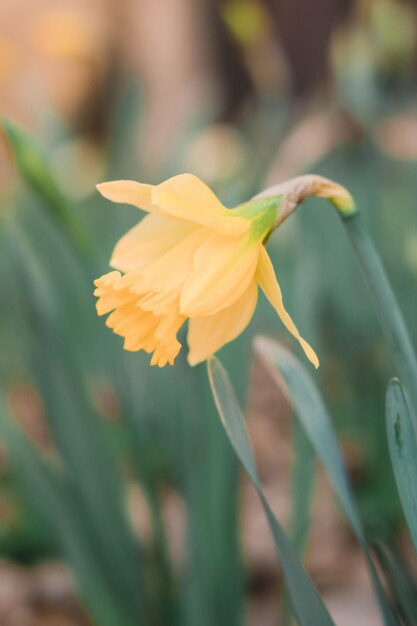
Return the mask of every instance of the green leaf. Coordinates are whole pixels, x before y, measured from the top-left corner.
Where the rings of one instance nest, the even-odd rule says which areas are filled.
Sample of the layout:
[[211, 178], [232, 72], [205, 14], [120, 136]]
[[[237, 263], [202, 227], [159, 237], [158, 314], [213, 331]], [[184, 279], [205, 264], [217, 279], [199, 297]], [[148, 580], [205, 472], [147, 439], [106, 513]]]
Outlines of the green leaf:
[[388, 384], [386, 396], [386, 417], [388, 441], [394, 474], [403, 510], [414, 546], [417, 551], [417, 441], [409, 408], [400, 382], [396, 379], [392, 379]]
[[256, 352], [273, 379], [282, 390], [286, 391], [298, 417], [316, 453], [327, 472], [330, 480], [351, 525], [352, 529], [363, 552], [372, 578], [376, 594], [386, 626], [393, 626], [398, 623], [393, 614], [370, 554], [361, 520], [351, 490], [344, 467], [336, 436], [326, 407], [316, 386], [305, 369], [291, 352], [276, 342], [259, 336], [255, 342]]
[[[293, 547], [301, 561], [306, 551], [311, 524], [311, 518], [316, 472], [316, 455], [301, 424], [295, 420], [292, 424], [292, 453], [291, 476], [291, 507], [288, 525], [288, 533]], [[281, 603], [280, 626], [287, 626], [292, 623], [292, 610], [287, 591], [284, 590]]]
[[311, 519], [311, 513], [315, 480], [315, 474], [316, 456], [309, 440], [301, 424], [295, 421], [292, 426], [293, 456], [291, 470], [291, 505], [290, 520], [288, 526], [288, 531], [293, 545], [297, 553], [301, 556], [306, 550]]
[[249, 476], [259, 495], [269, 523], [295, 613], [301, 626], [325, 626], [335, 625], [315, 587], [296, 556], [290, 542], [273, 513], [261, 487], [255, 461], [245, 426], [244, 418], [237, 401], [227, 373], [217, 358], [212, 358], [208, 363], [208, 374], [215, 402], [228, 437], [238, 457]]
[[354, 217], [343, 222], [358, 259], [362, 273], [372, 297], [375, 310], [378, 316], [388, 345], [399, 376], [403, 382], [409, 403], [410, 413], [413, 420], [413, 426], [417, 436], [417, 358], [408, 329], [394, 293], [390, 284], [381, 260], [372, 240], [363, 224], [358, 213]]
[[402, 550], [399, 550], [396, 545], [377, 542], [374, 546], [377, 552], [389, 588], [392, 594], [394, 604], [398, 607], [400, 613], [406, 626], [417, 626], [417, 586], [412, 572], [407, 561], [407, 555], [402, 554]]
[[2, 123], [2, 127], [9, 144], [18, 170], [23, 179], [27, 184], [43, 201], [45, 207], [56, 222], [60, 224], [80, 250], [84, 253], [91, 254], [94, 244], [81, 223], [77, 220], [74, 209], [68, 199], [61, 190], [50, 168], [46, 154], [34, 139], [22, 128], [6, 119]]
[[[57, 543], [61, 548], [74, 573], [81, 596], [100, 626], [138, 626], [144, 622], [139, 611], [132, 611], [122, 595], [118, 595], [107, 573], [94, 552], [86, 518], [81, 515], [75, 488], [64, 472], [60, 472], [58, 467], [53, 466], [34, 446], [7, 414], [5, 404], [0, 396], [0, 430], [9, 451], [14, 471], [21, 474], [29, 497], [47, 524], [51, 524], [50, 530]], [[116, 533], [111, 540], [116, 543], [118, 538]]]

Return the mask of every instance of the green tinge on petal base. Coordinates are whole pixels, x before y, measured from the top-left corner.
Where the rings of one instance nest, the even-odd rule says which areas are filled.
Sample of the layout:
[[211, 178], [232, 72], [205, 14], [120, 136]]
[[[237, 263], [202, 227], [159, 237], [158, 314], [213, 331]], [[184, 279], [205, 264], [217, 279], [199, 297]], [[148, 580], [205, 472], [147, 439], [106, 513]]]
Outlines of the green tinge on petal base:
[[251, 227], [251, 237], [261, 241], [273, 230], [278, 212], [280, 206], [283, 198], [282, 196], [273, 196], [266, 198], [262, 198], [249, 201], [240, 205], [234, 209], [237, 215], [248, 219], [252, 222]]

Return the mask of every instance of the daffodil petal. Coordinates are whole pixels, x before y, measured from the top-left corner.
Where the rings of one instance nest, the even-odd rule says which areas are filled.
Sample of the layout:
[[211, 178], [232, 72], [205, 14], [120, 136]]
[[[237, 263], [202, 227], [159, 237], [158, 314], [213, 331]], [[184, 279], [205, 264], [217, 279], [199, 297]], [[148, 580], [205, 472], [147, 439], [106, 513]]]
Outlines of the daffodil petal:
[[108, 313], [117, 307], [136, 298], [127, 290], [122, 291], [114, 287], [119, 284], [122, 278], [120, 272], [113, 271], [106, 274], [95, 280], [94, 283], [96, 287], [94, 294], [98, 299], [96, 305], [97, 314], [101, 316]]
[[103, 197], [116, 203], [130, 204], [145, 211], [150, 213], [161, 214], [161, 210], [152, 203], [152, 192], [153, 186], [151, 185], [128, 180], [119, 180], [115, 181], [105, 182], [97, 185], [97, 189]]
[[195, 252], [206, 236], [205, 229], [199, 228], [148, 266], [143, 271], [135, 272], [135, 277], [131, 284], [131, 289], [136, 293], [141, 296], [140, 305], [143, 309], [148, 310], [159, 316], [169, 315], [173, 310], [178, 314], [180, 294], [183, 285], [187, 277], [192, 271]]
[[316, 369], [319, 367], [319, 361], [317, 355], [311, 347], [300, 335], [293, 321], [284, 306], [283, 302], [282, 293], [276, 278], [273, 265], [263, 245], [261, 248], [256, 276], [258, 282], [266, 297], [277, 312], [283, 323], [288, 330], [300, 343], [306, 355]]
[[106, 326], [112, 329], [114, 333], [124, 337], [124, 349], [128, 351], [144, 350], [149, 353], [153, 352], [151, 364], [163, 367], [168, 363], [173, 364], [174, 360], [181, 348], [176, 336], [179, 329], [186, 319], [174, 313], [166, 317], [159, 317], [141, 308], [138, 295], [131, 291], [128, 274], [122, 277], [119, 272], [110, 272], [95, 281], [96, 289], [94, 293], [98, 296], [97, 307], [98, 314], [102, 315], [111, 312], [106, 321]]
[[178, 354], [181, 348], [181, 345], [176, 338], [169, 342], [165, 343], [159, 342], [154, 351], [151, 361], [151, 366], [157, 366], [161, 368], [168, 364], [173, 366], [174, 360]]
[[191, 365], [195, 365], [207, 359], [211, 356], [223, 346], [231, 341], [241, 334], [250, 322], [256, 307], [258, 291], [256, 282], [253, 279], [249, 286], [240, 298], [232, 305], [216, 314], [211, 316], [191, 319], [189, 323], [188, 337], [187, 339], [190, 350], [188, 356], [188, 361]]
[[158, 215], [149, 215], [144, 218], [121, 238], [114, 249], [110, 265], [119, 270], [125, 272], [142, 269], [151, 264], [195, 230], [196, 226], [188, 222], [168, 218]]
[[181, 345], [177, 339], [177, 333], [187, 318], [174, 314], [162, 318], [155, 332], [155, 336], [158, 340], [158, 344], [155, 350], [151, 361], [151, 365], [156, 365], [160, 367], [164, 367], [167, 364], [173, 365], [175, 358], [181, 349]]
[[189, 317], [203, 317], [215, 314], [233, 304], [245, 291], [253, 278], [258, 262], [259, 244], [236, 240], [227, 239], [216, 234], [207, 236], [198, 248], [194, 256], [193, 271], [185, 281], [181, 291], [180, 302], [180, 312]]
[[98, 298], [96, 306], [98, 315], [103, 315], [112, 311], [106, 321], [106, 325], [116, 333], [126, 338], [132, 337], [132, 332], [136, 334], [138, 329], [140, 329], [140, 334], [145, 338], [154, 333], [160, 321], [152, 315], [138, 308], [138, 296], [130, 291], [128, 282], [124, 287], [125, 279], [119, 272], [110, 272], [95, 281], [96, 289], [94, 293]]
[[244, 218], [225, 208], [208, 186], [196, 177], [190, 174], [182, 174], [173, 177], [153, 188], [152, 193], [152, 200], [155, 205], [166, 214], [202, 225], [230, 237], [240, 237], [249, 231], [250, 225], [250, 220]]

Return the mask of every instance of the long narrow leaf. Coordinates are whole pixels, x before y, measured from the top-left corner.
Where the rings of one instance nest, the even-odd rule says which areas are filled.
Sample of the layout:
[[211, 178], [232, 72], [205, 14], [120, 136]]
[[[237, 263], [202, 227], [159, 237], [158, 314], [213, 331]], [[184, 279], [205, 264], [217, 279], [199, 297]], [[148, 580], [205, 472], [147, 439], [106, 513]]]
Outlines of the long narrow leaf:
[[415, 549], [417, 550], [417, 440], [414, 430], [411, 416], [405, 396], [400, 383], [397, 379], [393, 379], [388, 383], [386, 398], [386, 417], [389, 448], [397, 487], [406, 520]]
[[116, 593], [106, 573], [100, 564], [91, 547], [91, 539], [86, 530], [85, 520], [81, 517], [71, 484], [64, 473], [58, 473], [38, 452], [7, 414], [4, 401], [0, 397], [0, 425], [1, 433], [11, 454], [11, 459], [17, 472], [21, 474], [24, 483], [33, 503], [53, 533], [57, 544], [63, 552], [74, 573], [81, 596], [100, 626], [140, 626], [142, 619], [139, 613], [131, 611], [131, 607]]
[[[293, 457], [291, 469], [291, 507], [288, 528], [288, 534], [297, 556], [302, 560], [306, 551], [311, 524], [311, 518], [316, 471], [316, 455], [302, 426], [295, 420], [292, 425], [292, 442]], [[287, 590], [284, 590], [281, 605], [281, 611], [280, 622], [281, 626], [287, 626], [292, 624], [292, 617], [293, 613]]]
[[243, 415], [237, 401], [227, 373], [218, 359], [214, 358], [208, 362], [208, 374], [216, 405], [226, 432], [235, 451], [258, 493], [265, 511], [273, 536], [275, 544], [295, 613], [301, 626], [330, 626], [334, 623], [321, 598], [308, 575], [303, 568], [282, 528], [273, 513], [261, 487], [255, 461], [247, 434]]
[[[317, 388], [306, 370], [291, 352], [275, 341], [260, 337], [255, 341], [255, 349], [261, 360], [281, 389], [285, 388], [294, 407], [297, 415], [311, 443], [327, 472], [330, 480], [351, 525], [352, 529], [363, 552], [373, 581], [375, 591], [386, 626], [395, 626], [398, 622], [394, 616], [370, 554], [361, 520], [351, 490], [344, 467], [336, 436], [327, 409]], [[284, 379], [285, 385], [283, 383], [281, 375]]]
[[42, 148], [31, 135], [22, 128], [8, 120], [3, 120], [2, 129], [8, 141], [18, 170], [26, 184], [42, 199], [45, 207], [56, 222], [61, 225], [82, 253], [90, 254], [94, 245], [82, 224], [77, 220], [74, 210], [69, 200], [61, 190], [49, 166], [48, 160]]

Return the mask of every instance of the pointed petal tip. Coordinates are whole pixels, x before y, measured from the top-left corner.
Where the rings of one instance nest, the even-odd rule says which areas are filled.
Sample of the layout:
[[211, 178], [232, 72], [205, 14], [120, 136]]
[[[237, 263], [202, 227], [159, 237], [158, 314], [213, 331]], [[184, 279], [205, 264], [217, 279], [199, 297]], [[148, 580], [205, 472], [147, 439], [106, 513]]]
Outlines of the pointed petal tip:
[[104, 182], [96, 184], [96, 189], [100, 194], [100, 195], [109, 200], [113, 201], [113, 196], [111, 192], [113, 186], [113, 182], [107, 181], [109, 182]]
[[206, 359], [197, 358], [199, 357], [194, 356], [192, 352], [189, 352], [187, 357], [187, 361], [190, 366], [193, 367], [204, 361]]
[[302, 340], [301, 345], [308, 359], [312, 364], [316, 370], [320, 368], [320, 363], [318, 358], [315, 352], [311, 347], [305, 340]]
[[96, 184], [96, 189], [102, 194], [108, 190], [116, 187], [117, 186], [125, 184], [134, 183], [134, 181], [130, 181], [126, 180], [122, 179], [124, 180], [104, 181]]

